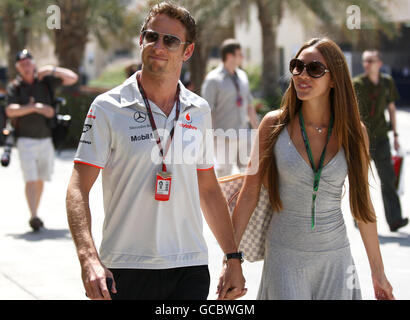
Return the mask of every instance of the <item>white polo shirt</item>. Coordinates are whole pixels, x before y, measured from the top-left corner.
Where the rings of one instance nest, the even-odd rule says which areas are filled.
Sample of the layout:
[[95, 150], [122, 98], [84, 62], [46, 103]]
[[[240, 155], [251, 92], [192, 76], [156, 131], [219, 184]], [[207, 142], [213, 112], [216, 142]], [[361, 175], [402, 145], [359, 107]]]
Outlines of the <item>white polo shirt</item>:
[[[97, 97], [92, 104], [85, 121], [83, 132], [74, 161], [102, 168], [103, 195], [105, 216], [100, 254], [102, 262], [109, 268], [128, 268], [163, 269], [208, 264], [207, 247], [203, 235], [202, 215], [200, 205], [197, 170], [208, 170], [213, 168], [212, 127], [210, 108], [206, 101], [188, 90], [180, 83], [180, 116], [175, 128], [174, 138], [167, 156], [167, 170], [172, 173], [170, 201], [162, 202], [154, 200], [156, 175], [161, 169], [159, 149], [155, 140], [144, 103], [134, 74], [121, 85]], [[158, 130], [165, 129], [159, 136], [170, 132], [174, 124], [176, 104], [168, 117], [150, 100], [150, 104]], [[162, 145], [165, 150], [166, 140], [162, 138]]]

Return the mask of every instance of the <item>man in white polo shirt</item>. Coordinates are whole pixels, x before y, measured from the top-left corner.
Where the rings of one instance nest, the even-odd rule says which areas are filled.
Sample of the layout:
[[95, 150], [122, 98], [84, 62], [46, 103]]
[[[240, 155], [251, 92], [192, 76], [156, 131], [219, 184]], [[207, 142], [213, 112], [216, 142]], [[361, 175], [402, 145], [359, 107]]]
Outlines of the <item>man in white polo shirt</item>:
[[[77, 250], [82, 270], [82, 276], [87, 295], [92, 299], [207, 299], [210, 280], [208, 268], [207, 246], [202, 233], [202, 208], [205, 218], [226, 256], [222, 276], [222, 286], [219, 290], [219, 298], [237, 298], [246, 293], [241, 267], [241, 255], [237, 250], [227, 205], [216, 178], [212, 163], [212, 138], [207, 138], [212, 127], [210, 109], [206, 101], [188, 90], [178, 81], [183, 63], [190, 58], [194, 50], [195, 32], [195, 22], [187, 10], [178, 6], [164, 2], [152, 7], [143, 25], [140, 38], [142, 69], [119, 86], [96, 98], [89, 109], [75, 159], [74, 169], [67, 192], [67, 211], [70, 228]], [[98, 255], [91, 233], [91, 215], [88, 202], [89, 192], [101, 169], [102, 175], [105, 218], [102, 243]], [[108, 290], [109, 281], [105, 278], [113, 279], [112, 289]]]

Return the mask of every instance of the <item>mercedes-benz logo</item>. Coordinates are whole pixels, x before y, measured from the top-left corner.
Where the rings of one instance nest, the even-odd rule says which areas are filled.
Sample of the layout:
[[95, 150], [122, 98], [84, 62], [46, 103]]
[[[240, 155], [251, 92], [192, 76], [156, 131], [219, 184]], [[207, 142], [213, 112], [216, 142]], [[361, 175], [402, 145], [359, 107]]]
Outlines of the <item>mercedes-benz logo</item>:
[[134, 116], [134, 120], [139, 123], [141, 123], [145, 121], [147, 116], [145, 113], [138, 111], [136, 112], [135, 112]]

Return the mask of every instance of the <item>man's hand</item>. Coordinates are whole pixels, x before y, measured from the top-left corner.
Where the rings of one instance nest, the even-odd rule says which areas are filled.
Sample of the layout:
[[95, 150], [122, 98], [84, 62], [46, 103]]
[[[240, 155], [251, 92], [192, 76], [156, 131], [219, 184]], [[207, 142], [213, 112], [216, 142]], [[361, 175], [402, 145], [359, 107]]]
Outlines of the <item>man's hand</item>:
[[82, 271], [82, 278], [87, 297], [93, 300], [111, 300], [111, 297], [107, 287], [106, 280], [107, 277], [113, 280], [111, 291], [113, 293], [117, 293], [116, 286], [113, 274], [98, 260], [90, 260], [81, 264]]
[[399, 140], [398, 142], [398, 138], [396, 135], [394, 138], [394, 147], [395, 151], [399, 151], [400, 147]]
[[237, 299], [245, 295], [247, 291], [245, 287], [245, 278], [243, 277], [241, 265], [239, 259], [231, 259], [224, 263], [222, 273], [220, 277], [218, 286], [217, 288], [218, 300], [232, 300]]
[[56, 67], [55, 67], [51, 65], [47, 65], [38, 69], [37, 76], [40, 81], [46, 76], [48, 75], [52, 75], [55, 71]]
[[[201, 207], [206, 221], [219, 244], [223, 252], [236, 252], [238, 249], [236, 244], [228, 207], [227, 203], [216, 177], [214, 169], [203, 171], [198, 171], [198, 181]], [[224, 266], [218, 287], [219, 299], [236, 299], [245, 294], [244, 289], [245, 282], [239, 259], [229, 259], [225, 267]], [[229, 289], [233, 289], [228, 293]]]
[[54, 109], [50, 106], [42, 103], [35, 103], [34, 105], [36, 112], [37, 113], [42, 115], [48, 118], [52, 118], [53, 117], [55, 113]]

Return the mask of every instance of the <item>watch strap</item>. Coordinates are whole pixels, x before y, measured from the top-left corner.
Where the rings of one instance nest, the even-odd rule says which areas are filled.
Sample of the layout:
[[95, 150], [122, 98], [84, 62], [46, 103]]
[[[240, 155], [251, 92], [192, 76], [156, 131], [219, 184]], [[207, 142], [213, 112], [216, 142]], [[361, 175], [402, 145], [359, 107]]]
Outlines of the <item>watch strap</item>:
[[236, 252], [232, 253], [229, 253], [225, 254], [225, 262], [230, 259], [239, 259], [241, 262], [242, 264], [243, 260], [243, 252]]

